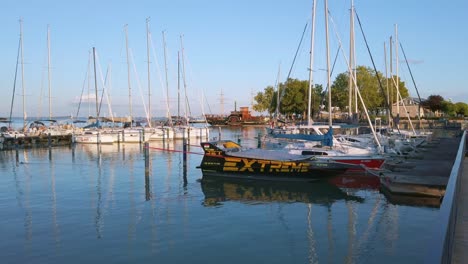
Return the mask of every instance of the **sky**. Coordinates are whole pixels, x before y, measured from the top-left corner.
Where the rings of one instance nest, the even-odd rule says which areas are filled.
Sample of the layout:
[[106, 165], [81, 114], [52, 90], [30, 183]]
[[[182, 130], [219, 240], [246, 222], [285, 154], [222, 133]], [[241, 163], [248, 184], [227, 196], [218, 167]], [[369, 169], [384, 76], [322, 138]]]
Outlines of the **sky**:
[[[281, 82], [285, 81], [291, 68], [290, 78], [308, 80], [309, 58], [311, 38], [312, 0], [281, 1], [277, 0], [240, 0], [234, 1], [196, 0], [147, 1], [93, 0], [68, 1], [48, 0], [3, 0], [0, 12], [0, 29], [2, 33], [0, 55], [0, 118], [9, 116], [14, 88], [13, 116], [23, 116], [23, 94], [27, 117], [49, 116], [49, 100], [48, 69], [50, 73], [51, 106], [52, 116], [80, 116], [95, 115], [95, 89], [90, 56], [92, 48], [96, 48], [97, 79], [99, 101], [103, 94], [101, 116], [129, 116], [131, 106], [133, 116], [144, 116], [151, 99], [151, 116], [166, 116], [168, 104], [171, 115], [184, 114], [184, 89], [192, 115], [230, 113], [235, 105], [251, 107], [254, 95], [268, 86], [274, 86], [278, 77]], [[468, 2], [461, 0], [446, 1], [355, 0], [354, 4], [378, 71], [385, 72], [384, 42], [389, 49], [389, 37], [395, 34], [395, 24], [398, 24], [398, 40], [403, 46], [421, 97], [437, 94], [456, 102], [468, 102], [468, 87], [466, 79], [468, 68], [468, 15]], [[329, 0], [330, 20], [329, 24], [330, 56], [333, 62], [341, 41], [344, 52], [349, 50], [349, 19], [350, 0]], [[317, 1], [315, 42], [313, 66], [314, 83], [326, 85], [326, 59], [324, 1]], [[373, 66], [356, 19], [356, 59], [358, 65]], [[399, 74], [409, 89], [410, 95], [416, 97], [416, 92], [400, 48], [399, 53]], [[23, 64], [20, 59], [15, 83], [15, 76], [20, 35], [20, 17], [23, 21]], [[148, 66], [146, 21], [148, 17], [150, 32], [150, 98], [148, 94]], [[340, 52], [332, 78], [347, 70], [346, 62]], [[293, 67], [292, 62], [306, 23], [306, 32]], [[50, 67], [48, 64], [47, 30], [50, 26]], [[397, 58], [392, 58], [395, 75]], [[178, 89], [182, 98], [178, 109]], [[186, 70], [178, 74], [178, 65]], [[165, 68], [164, 50], [166, 54], [167, 72]], [[127, 49], [131, 59], [127, 64]], [[169, 92], [169, 100], [166, 99], [166, 88]], [[166, 41], [163, 45], [163, 30]], [[128, 34], [126, 39], [125, 24]]]

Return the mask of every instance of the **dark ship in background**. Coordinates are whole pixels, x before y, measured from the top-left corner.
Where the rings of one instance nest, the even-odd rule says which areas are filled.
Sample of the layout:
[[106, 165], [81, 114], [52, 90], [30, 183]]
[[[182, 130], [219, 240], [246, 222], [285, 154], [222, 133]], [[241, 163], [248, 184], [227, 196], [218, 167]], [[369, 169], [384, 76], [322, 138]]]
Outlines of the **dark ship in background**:
[[268, 122], [268, 118], [263, 116], [252, 116], [250, 110], [249, 112], [249, 107], [240, 107], [238, 112], [235, 106], [235, 110], [231, 112], [229, 116], [215, 115], [206, 115], [206, 119], [209, 124], [213, 126], [239, 126], [260, 125], [266, 125]]

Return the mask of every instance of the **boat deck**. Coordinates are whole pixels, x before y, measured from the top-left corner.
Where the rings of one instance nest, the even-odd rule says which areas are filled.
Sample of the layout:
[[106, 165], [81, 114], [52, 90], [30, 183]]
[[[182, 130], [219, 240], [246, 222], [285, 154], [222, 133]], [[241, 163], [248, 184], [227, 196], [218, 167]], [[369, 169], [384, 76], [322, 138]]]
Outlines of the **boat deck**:
[[264, 160], [288, 161], [306, 160], [313, 156], [309, 156], [290, 154], [285, 151], [281, 151], [275, 150], [268, 151], [263, 149], [246, 149], [248, 150], [234, 151], [228, 151], [229, 156], [242, 158], [246, 158]]

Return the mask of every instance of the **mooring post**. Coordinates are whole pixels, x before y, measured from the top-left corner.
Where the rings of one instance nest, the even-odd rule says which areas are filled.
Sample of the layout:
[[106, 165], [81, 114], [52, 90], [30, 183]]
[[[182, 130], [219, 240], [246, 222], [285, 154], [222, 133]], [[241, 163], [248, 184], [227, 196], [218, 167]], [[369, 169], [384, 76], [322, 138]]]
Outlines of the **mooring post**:
[[163, 150], [165, 147], [165, 135], [166, 133], [164, 128], [162, 128], [162, 134], [163, 146]]
[[145, 142], [144, 145], [144, 149], [145, 169], [145, 200], [148, 201], [151, 199], [150, 176], [150, 167], [149, 148], [149, 142]]
[[187, 143], [185, 135], [185, 128], [183, 128], [183, 167], [186, 168], [187, 158]]
[[120, 133], [118, 133], [117, 136], [117, 142], [120, 146]]
[[51, 133], [48, 133], [48, 146], [50, 149], [52, 141], [51, 138]]
[[[187, 140], [189, 144], [190, 142], [190, 129], [191, 131], [190, 127], [188, 127], [186, 128], [187, 134]], [[184, 133], [185, 135], [185, 132]]]
[[257, 148], [261, 148], [261, 138], [262, 134], [260, 133], [258, 133], [257, 142]]
[[125, 142], [125, 133], [123, 129], [122, 132], [122, 142]]
[[218, 140], [221, 140], [222, 133], [221, 132], [221, 127], [217, 127], [219, 128], [218, 136]]
[[18, 148], [15, 149], [15, 153], [16, 165], [20, 164], [19, 163], [19, 153]]
[[150, 143], [146, 142], [144, 144], [144, 151], [145, 167], [145, 172], [148, 171], [149, 171], [149, 144]]

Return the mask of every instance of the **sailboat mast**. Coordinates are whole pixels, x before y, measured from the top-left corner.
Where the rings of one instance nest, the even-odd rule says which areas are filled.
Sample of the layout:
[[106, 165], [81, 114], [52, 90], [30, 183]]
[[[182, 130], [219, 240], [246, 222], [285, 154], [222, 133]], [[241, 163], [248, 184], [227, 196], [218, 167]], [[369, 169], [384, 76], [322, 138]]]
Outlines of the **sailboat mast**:
[[148, 85], [148, 126], [151, 127], [151, 87], [150, 68], [150, 34], [149, 23], [150, 19], [149, 16], [146, 20], [147, 40], [147, 65]]
[[188, 102], [187, 91], [187, 87], [185, 71], [184, 49], [183, 42], [183, 37], [182, 35], [180, 36], [181, 46], [182, 65], [182, 76], [184, 87], [184, 94], [185, 100], [184, 98], [185, 106], [185, 118], [188, 123], [189, 113], [190, 111]]
[[178, 55], [177, 68], [178, 72], [177, 79], [177, 85], [178, 91], [177, 89], [178, 97], [177, 103], [178, 101], [177, 108], [177, 117], [179, 120], [180, 116], [180, 53], [178, 50]]
[[[393, 54], [392, 43], [393, 41], [392, 36], [390, 36], [389, 41], [389, 66], [390, 78], [393, 79]], [[390, 108], [393, 116], [393, 83], [391, 83], [390, 88], [390, 102], [389, 100]], [[393, 121], [392, 119], [392, 123], [393, 125]]]
[[169, 93], [168, 76], [167, 59], [166, 44], [165, 35], [165, 31], [162, 31], [163, 44], [164, 48], [164, 56], [165, 72], [166, 90], [167, 109], [167, 116], [171, 124], [171, 118], [169, 110]]
[[275, 115], [276, 121], [278, 120], [279, 116], [279, 112], [280, 94], [280, 79], [281, 67], [281, 63], [279, 63], [277, 77], [276, 83], [277, 99], [276, 103], [277, 102], [275, 111]]
[[349, 71], [348, 92], [348, 117], [350, 118], [352, 114], [352, 108], [353, 88], [353, 83], [352, 78], [354, 77], [353, 73], [354, 63], [354, 47], [353, 49], [354, 43], [354, 17], [353, 4], [353, 0], [351, 0], [350, 19], [350, 49], [349, 62], [351, 67], [349, 67]]
[[[397, 118], [400, 114], [399, 101], [399, 70], [398, 63], [399, 65], [398, 58], [398, 44], [397, 46], [398, 40], [398, 27], [396, 23], [395, 25], [395, 47], [396, 65], [396, 87], [396, 91], [397, 97], [396, 101], [397, 105], [396, 104], [397, 110]], [[398, 123], [397, 126], [399, 125]]]
[[128, 37], [128, 26], [127, 23], [124, 27], [126, 40], [126, 48], [127, 66], [128, 81], [129, 95], [129, 107], [130, 123], [130, 127], [134, 126], [133, 125], [132, 105], [132, 92], [131, 85], [130, 66], [129, 54]]
[[22, 93], [23, 113], [23, 128], [25, 128], [26, 124], [26, 114], [25, 103], [26, 105], [25, 96], [25, 92], [24, 73], [24, 64], [23, 45], [23, 20], [21, 17], [19, 21], [20, 23], [20, 27], [21, 53], [21, 68], [22, 88]]
[[324, 0], [325, 4], [325, 15], [326, 45], [326, 50], [327, 70], [327, 79], [328, 97], [328, 101], [329, 121], [329, 125], [331, 128], [332, 124], [332, 111], [331, 106], [332, 108], [331, 101], [331, 90], [330, 63], [329, 49], [329, 45], [328, 16], [328, 0]]
[[310, 55], [309, 70], [309, 79], [308, 100], [308, 115], [307, 113], [308, 119], [308, 125], [309, 127], [312, 123], [311, 112], [311, 106], [313, 86], [313, 69], [314, 49], [315, 25], [315, 23], [316, 1], [314, 0], [313, 1], [312, 12], [312, 16], [311, 37]]
[[[384, 41], [384, 51], [385, 69], [386, 86], [387, 92], [387, 101], [390, 102], [389, 91], [389, 85], [388, 74], [387, 57], [387, 51], [386, 44]], [[390, 117], [390, 113], [389, 109], [387, 109], [388, 113], [388, 121], [387, 121], [390, 126], [391, 119]]]
[[94, 74], [95, 90], [95, 94], [96, 112], [96, 122], [100, 121], [99, 120], [99, 111], [98, 106], [99, 108], [98, 97], [97, 81], [96, 68], [96, 51], [94, 46], [93, 49], [93, 60]]
[[48, 25], [47, 28], [47, 38], [48, 56], [48, 85], [49, 103], [49, 119], [52, 119], [52, 115], [51, 98], [51, 66], [50, 41], [50, 25]]

